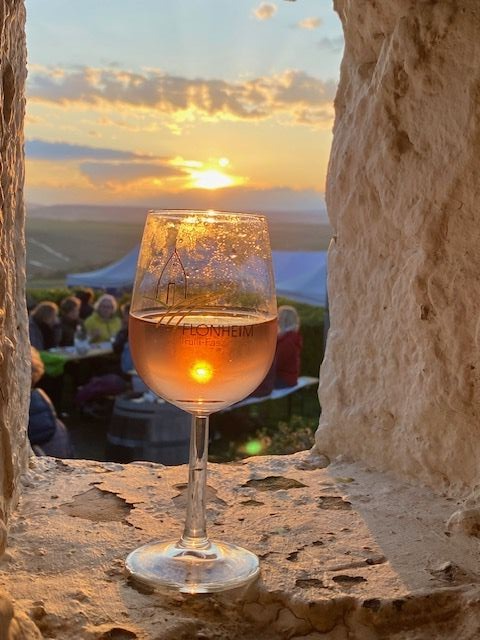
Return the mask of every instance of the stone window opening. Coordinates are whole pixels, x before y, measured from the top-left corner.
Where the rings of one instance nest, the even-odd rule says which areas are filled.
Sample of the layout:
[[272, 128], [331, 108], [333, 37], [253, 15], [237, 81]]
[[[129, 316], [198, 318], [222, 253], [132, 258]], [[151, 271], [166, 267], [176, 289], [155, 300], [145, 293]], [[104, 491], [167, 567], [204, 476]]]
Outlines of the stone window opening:
[[125, 582], [122, 565], [126, 550], [162, 527], [163, 533], [175, 526], [172, 510], [181, 507], [183, 490], [177, 470], [142, 464], [128, 466], [79, 461], [32, 460], [27, 474], [28, 452], [25, 430], [29, 380], [24, 282], [22, 118], [25, 54], [23, 3], [9, 0], [2, 7], [2, 205], [0, 252], [4, 277], [0, 281], [0, 497], [2, 550], [9, 530], [9, 545], [0, 561], [0, 632], [6, 638], [181, 638], [379, 638], [476, 638], [478, 631], [478, 558], [477, 347], [478, 301], [477, 234], [479, 33], [480, 15], [476, 1], [452, 2], [336, 1], [346, 39], [327, 189], [328, 206], [337, 237], [330, 254], [331, 329], [320, 389], [323, 412], [315, 451], [213, 468], [209, 513], [217, 532], [247, 541], [262, 558], [262, 578], [245, 593], [193, 600], [137, 592]]

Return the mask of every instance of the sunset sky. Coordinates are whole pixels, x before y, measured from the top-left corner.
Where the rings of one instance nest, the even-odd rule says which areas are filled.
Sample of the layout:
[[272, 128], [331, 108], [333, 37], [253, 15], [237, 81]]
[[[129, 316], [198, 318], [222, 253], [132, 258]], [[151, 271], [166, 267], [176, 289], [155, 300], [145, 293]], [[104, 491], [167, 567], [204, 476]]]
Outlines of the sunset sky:
[[329, 2], [313, 0], [263, 2], [248, 0], [81, 0], [26, 0], [28, 63], [26, 139], [27, 172], [26, 187], [28, 203], [140, 204], [149, 207], [213, 207], [242, 210], [316, 210], [322, 206], [333, 116], [333, 101], [343, 46], [341, 26]]

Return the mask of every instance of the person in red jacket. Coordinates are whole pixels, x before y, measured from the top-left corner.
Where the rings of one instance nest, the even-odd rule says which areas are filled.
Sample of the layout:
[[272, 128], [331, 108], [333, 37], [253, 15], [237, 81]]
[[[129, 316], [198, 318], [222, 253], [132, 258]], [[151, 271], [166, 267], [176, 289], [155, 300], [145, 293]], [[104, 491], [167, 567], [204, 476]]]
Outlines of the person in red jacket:
[[278, 331], [277, 344], [275, 358], [275, 378], [274, 387], [278, 389], [295, 386], [297, 383], [300, 372], [300, 357], [303, 344], [303, 340], [299, 331], [300, 325], [300, 319], [298, 313], [294, 307], [286, 305], [278, 307]]

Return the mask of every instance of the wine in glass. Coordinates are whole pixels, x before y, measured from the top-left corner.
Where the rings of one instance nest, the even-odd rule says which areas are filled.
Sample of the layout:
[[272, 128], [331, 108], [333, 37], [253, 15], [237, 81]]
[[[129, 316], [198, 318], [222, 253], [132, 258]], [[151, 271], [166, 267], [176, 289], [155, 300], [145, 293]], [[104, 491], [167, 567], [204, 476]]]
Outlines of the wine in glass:
[[129, 334], [131, 349], [136, 370], [150, 389], [168, 401], [192, 414], [187, 510], [183, 534], [179, 539], [150, 543], [132, 551], [126, 561], [127, 570], [133, 579], [150, 586], [190, 593], [217, 592], [241, 586], [254, 579], [259, 573], [258, 558], [249, 551], [230, 543], [210, 540], [206, 532], [205, 503], [208, 448], [208, 418], [210, 414], [228, 407], [251, 393], [263, 379], [273, 360], [277, 334], [275, 290], [269, 237], [265, 218], [259, 215], [211, 211], [182, 210], [160, 211], [148, 212], [141, 246], [130, 313]]

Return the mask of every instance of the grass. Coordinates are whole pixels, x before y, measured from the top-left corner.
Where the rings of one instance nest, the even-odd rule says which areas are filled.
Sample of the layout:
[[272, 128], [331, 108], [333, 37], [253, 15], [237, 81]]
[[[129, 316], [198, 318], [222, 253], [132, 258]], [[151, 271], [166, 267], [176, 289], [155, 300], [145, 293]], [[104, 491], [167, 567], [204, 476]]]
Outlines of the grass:
[[33, 219], [27, 219], [26, 228], [27, 258], [27, 286], [31, 288], [38, 287], [51, 287], [53, 282], [64, 284], [64, 278], [67, 273], [95, 270], [121, 258], [133, 248], [140, 241], [142, 226], [132, 224], [104, 222]]

